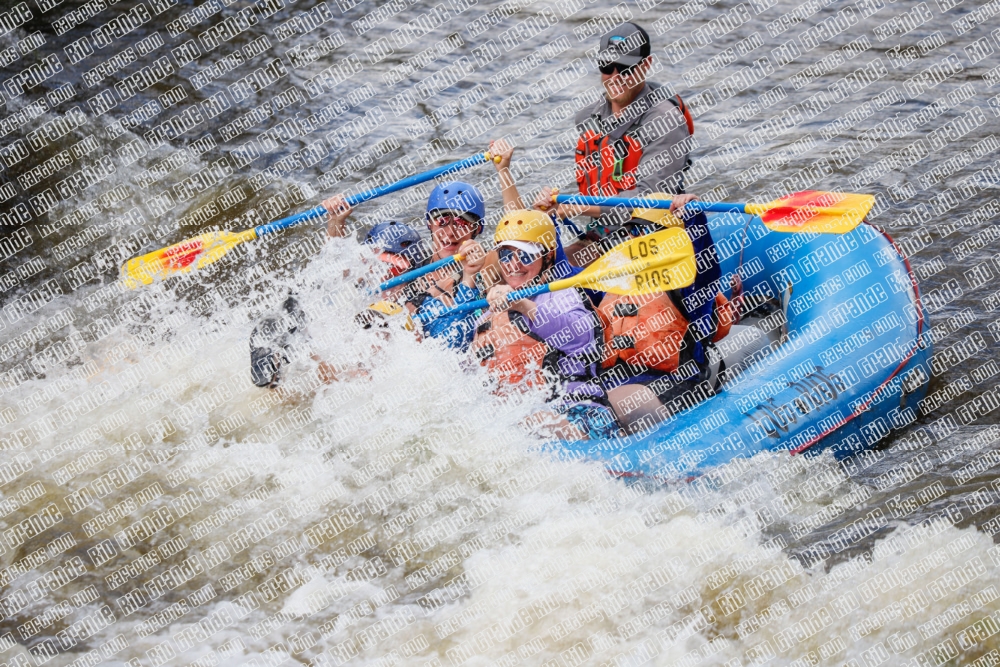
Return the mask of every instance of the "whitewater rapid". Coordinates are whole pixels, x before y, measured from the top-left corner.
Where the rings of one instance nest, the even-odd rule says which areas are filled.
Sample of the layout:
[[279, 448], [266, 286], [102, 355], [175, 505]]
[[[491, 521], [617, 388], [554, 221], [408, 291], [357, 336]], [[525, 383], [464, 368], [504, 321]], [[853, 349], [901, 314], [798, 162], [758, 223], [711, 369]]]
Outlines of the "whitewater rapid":
[[[341, 665], [456, 667], [460, 665], [895, 666], [1000, 665], [999, 498], [1000, 431], [994, 412], [933, 442], [924, 427], [972, 401], [996, 407], [996, 233], [996, 31], [987, 19], [992, 3], [860, 0], [856, 3], [752, 1], [763, 12], [741, 25], [712, 21], [746, 14], [739, 2], [541, 3], [457, 2], [454, 16], [420, 39], [411, 31], [427, 10], [416, 2], [364, 35], [351, 35], [369, 3], [339, 2], [335, 21], [280, 42], [300, 13], [294, 2], [232, 39], [227, 52], [248, 53], [275, 37], [268, 61], [287, 56], [293, 81], [258, 91], [245, 103], [272, 115], [234, 139], [231, 132], [250, 117], [239, 105], [190, 125], [198, 110], [218, 112], [207, 100], [266, 63], [222, 73], [210, 53], [98, 117], [86, 102], [114, 78], [86, 87], [84, 71], [139, 52], [128, 73], [148, 67], [197, 33], [144, 52], [187, 8], [180, 3], [77, 67], [62, 58], [73, 32], [54, 37], [45, 24], [79, 9], [45, 0], [52, 13], [0, 35], [2, 81], [56, 53], [67, 71], [3, 104], [0, 270], [0, 666]], [[938, 362], [927, 416], [850, 461], [762, 453], [693, 479], [658, 484], [610, 478], [599, 463], [562, 457], [522, 423], [545, 404], [542, 393], [498, 397], [477, 362], [414, 336], [398, 321], [364, 330], [355, 319], [374, 298], [363, 286], [372, 257], [352, 240], [326, 241], [321, 225], [298, 227], [242, 246], [203, 271], [131, 292], [116, 283], [121, 261], [217, 227], [235, 231], [314, 206], [325, 195], [393, 180], [483, 150], [491, 138], [509, 136], [519, 143], [513, 169], [525, 198], [547, 184], [573, 190], [573, 111], [598, 91], [599, 76], [585, 65], [599, 18], [625, 5], [653, 32], [659, 83], [673, 82], [696, 117], [688, 191], [726, 201], [748, 201], [778, 187], [870, 192], [880, 200], [877, 219], [901, 243], [921, 284]], [[261, 389], [250, 383], [250, 333], [294, 293], [309, 319], [279, 389]], [[460, 82], [399, 113], [398, 96], [479, 50], [492, 35], [562, 11], [568, 15]], [[353, 232], [390, 217], [421, 227], [429, 185], [370, 202], [353, 213]], [[341, 63], [364, 60], [365, 72], [311, 100], [298, 89]], [[84, 169], [96, 181], [50, 207], [40, 193]], [[491, 167], [462, 174], [484, 190], [489, 216], [497, 217], [501, 198]], [[893, 167], [931, 133], [950, 142], [905, 171]], [[186, 134], [144, 146], [137, 138], [184, 114]], [[11, 147], [43, 129], [71, 129], [22, 157]], [[373, 63], [364, 50], [399, 34], [408, 44]], [[298, 116], [317, 119], [311, 133], [274, 141]], [[705, 49], [677, 35], [726, 31]], [[324, 385], [316, 371], [331, 363], [339, 380]], [[549, 91], [553, 72], [581, 77]], [[220, 75], [209, 87], [193, 88], [205, 71]], [[125, 14], [121, 3], [107, 8], [105, 22]], [[329, 156], [312, 161], [321, 137]], [[876, 63], [879, 81], [859, 77]], [[185, 196], [173, 207], [165, 191]], [[815, 44], [792, 57], [792, 45]]]
[[[317, 240], [321, 252], [300, 272], [254, 285], [253, 299], [207, 313], [165, 284], [152, 288], [109, 335], [67, 324], [64, 341], [73, 354], [0, 395], [0, 415], [18, 415], [4, 430], [1, 598], [7, 662], [27, 652], [54, 665], [196, 664], [201, 665], [356, 664], [627, 664], [726, 665], [762, 663], [773, 656], [782, 664], [895, 664], [961, 649], [966, 660], [995, 649], [994, 637], [941, 634], [998, 610], [996, 551], [988, 534], [953, 527], [955, 506], [943, 507], [913, 526], [874, 506], [869, 482], [884, 473], [884, 452], [850, 462], [769, 454], [733, 464], [696, 481], [657, 486], [613, 480], [593, 462], [561, 460], [520, 423], [543, 405], [544, 395], [496, 396], [482, 368], [431, 341], [420, 342], [395, 319], [385, 328], [360, 328], [354, 318], [372, 298], [358, 283], [372, 261], [353, 240]], [[309, 316], [304, 340], [279, 390], [260, 389], [250, 384], [248, 334], [259, 316], [274, 309], [291, 292]], [[318, 381], [317, 359], [333, 364], [340, 379], [327, 385]], [[59, 296], [44, 307], [55, 316], [80, 305]], [[830, 534], [813, 531], [839, 518], [841, 527]], [[922, 506], [940, 497], [921, 488]], [[116, 313], [118, 295], [103, 307]]]

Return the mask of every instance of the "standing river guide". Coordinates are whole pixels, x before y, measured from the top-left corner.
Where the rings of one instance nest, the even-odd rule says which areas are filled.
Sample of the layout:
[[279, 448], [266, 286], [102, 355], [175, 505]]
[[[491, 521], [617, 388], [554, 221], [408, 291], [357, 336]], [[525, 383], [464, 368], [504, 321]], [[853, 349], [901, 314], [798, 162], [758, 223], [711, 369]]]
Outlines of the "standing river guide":
[[555, 4], [314, 2], [76, 4], [32, 1], [0, 7], [0, 666], [433, 665], [991, 665], [998, 661], [997, 468], [996, 175], [996, 13], [989, 3], [860, 0], [841, 3], [559, 3]]

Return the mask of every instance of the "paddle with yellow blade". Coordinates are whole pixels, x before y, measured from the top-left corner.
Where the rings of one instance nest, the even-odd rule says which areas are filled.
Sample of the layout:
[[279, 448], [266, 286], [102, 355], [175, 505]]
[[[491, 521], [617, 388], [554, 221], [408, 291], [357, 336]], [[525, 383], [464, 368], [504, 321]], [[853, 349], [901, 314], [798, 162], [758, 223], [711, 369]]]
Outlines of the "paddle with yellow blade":
[[[678, 226], [626, 241], [616, 246], [576, 276], [511, 292], [506, 298], [511, 302], [532, 297], [547, 292], [576, 287], [624, 295], [645, 295], [682, 288], [693, 284], [696, 274], [696, 264], [693, 245], [687, 233]], [[438, 317], [462, 313], [489, 307], [488, 301], [484, 299], [459, 305], [437, 314], [414, 318], [424, 321]]]
[[[763, 204], [713, 203], [694, 201], [684, 206], [687, 213], [708, 212], [733, 212], [757, 215], [769, 229], [781, 232], [822, 233], [840, 234], [850, 232], [862, 222], [875, 203], [875, 198], [870, 195], [816, 191], [809, 190], [791, 194], [777, 200]], [[576, 195], [557, 195], [554, 202], [574, 205], [669, 209], [671, 200], [645, 198], [595, 197]]]
[[[192, 238], [129, 260], [122, 266], [121, 273], [122, 282], [127, 287], [132, 288], [151, 284], [155, 280], [182, 274], [214, 263], [238, 245], [287, 228], [304, 221], [324, 216], [327, 212], [324, 207], [318, 206], [307, 211], [273, 222], [238, 232], [222, 231], [208, 232]], [[394, 192], [430, 181], [440, 176], [493, 160], [500, 160], [486, 151], [433, 169], [345, 198], [351, 206]]]

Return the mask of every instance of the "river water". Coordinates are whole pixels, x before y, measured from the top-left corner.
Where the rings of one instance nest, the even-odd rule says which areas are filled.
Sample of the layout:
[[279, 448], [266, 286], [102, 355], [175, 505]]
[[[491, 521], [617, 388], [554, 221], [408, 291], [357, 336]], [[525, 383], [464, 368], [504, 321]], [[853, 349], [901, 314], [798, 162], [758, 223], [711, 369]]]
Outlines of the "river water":
[[[0, 407], [0, 565], [0, 663], [11, 665], [277, 665], [281, 664], [476, 665], [882, 665], [998, 664], [995, 612], [1000, 609], [996, 459], [997, 308], [995, 246], [999, 57], [994, 3], [907, 0], [589, 3], [393, 2], [118, 2], [88, 20], [82, 4], [24, 4], [2, 3], [4, 112]], [[940, 400], [915, 424], [858, 461], [762, 455], [701, 480], [650, 488], [609, 479], [597, 463], [552, 461], [518, 423], [542, 404], [542, 395], [501, 401], [466, 360], [394, 327], [381, 334], [354, 324], [367, 300], [355, 282], [369, 270], [354, 240], [325, 241], [318, 227], [306, 225], [258, 242], [191, 276], [128, 292], [115, 284], [120, 261], [211, 228], [237, 230], [314, 205], [319, 193], [352, 192], [483, 150], [489, 138], [511, 137], [523, 195], [549, 183], [572, 189], [571, 115], [600, 82], [585, 52], [594, 46], [601, 20], [631, 17], [651, 30], [659, 72], [692, 106], [697, 130], [688, 190], [722, 201], [764, 200], [807, 187], [877, 194], [875, 222], [902, 241], [930, 308], [939, 363], [930, 389]], [[278, 390], [257, 389], [249, 381], [247, 340], [255, 322], [293, 291], [308, 315], [306, 345]], [[390, 216], [419, 223], [429, 185], [358, 207], [358, 226]], [[487, 191], [489, 211], [500, 207], [493, 169], [479, 166], [464, 176]], [[312, 354], [339, 367], [340, 381], [318, 387]], [[928, 446], [927, 423], [951, 416], [953, 432]], [[986, 407], [978, 420], [965, 420], [959, 407], [978, 396]], [[978, 460], [983, 471], [969, 480], [955, 472]]]

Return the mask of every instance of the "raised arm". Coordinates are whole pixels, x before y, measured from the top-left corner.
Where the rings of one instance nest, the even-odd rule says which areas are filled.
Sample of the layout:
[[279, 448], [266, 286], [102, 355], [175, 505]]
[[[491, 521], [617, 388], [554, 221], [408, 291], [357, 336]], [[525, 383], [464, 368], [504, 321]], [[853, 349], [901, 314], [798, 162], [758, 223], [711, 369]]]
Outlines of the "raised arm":
[[500, 162], [494, 164], [500, 180], [502, 198], [505, 211], [522, 210], [526, 209], [519, 194], [513, 177], [509, 169], [514, 149], [509, 143], [502, 139], [490, 141], [489, 150], [492, 154], [501, 158]]
[[341, 238], [347, 236], [346, 221], [352, 211], [352, 207], [347, 202], [343, 195], [336, 195], [327, 199], [322, 202], [323, 207], [327, 210], [327, 235], [331, 238]]

